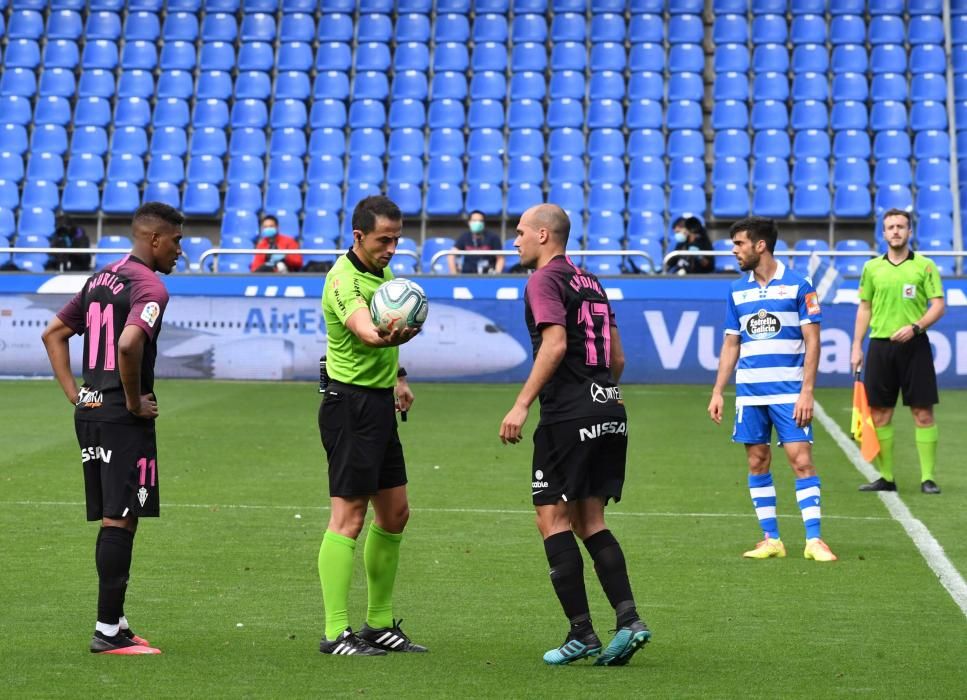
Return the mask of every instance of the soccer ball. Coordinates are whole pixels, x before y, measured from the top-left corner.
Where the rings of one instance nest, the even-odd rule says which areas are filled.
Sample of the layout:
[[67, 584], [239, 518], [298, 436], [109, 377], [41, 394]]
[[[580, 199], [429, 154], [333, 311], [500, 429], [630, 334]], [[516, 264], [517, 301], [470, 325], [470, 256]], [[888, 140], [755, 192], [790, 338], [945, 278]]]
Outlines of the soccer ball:
[[424, 290], [413, 281], [402, 278], [395, 278], [379, 286], [371, 299], [370, 308], [373, 323], [382, 330], [392, 331], [396, 327], [420, 327], [426, 319], [428, 312], [428, 301]]

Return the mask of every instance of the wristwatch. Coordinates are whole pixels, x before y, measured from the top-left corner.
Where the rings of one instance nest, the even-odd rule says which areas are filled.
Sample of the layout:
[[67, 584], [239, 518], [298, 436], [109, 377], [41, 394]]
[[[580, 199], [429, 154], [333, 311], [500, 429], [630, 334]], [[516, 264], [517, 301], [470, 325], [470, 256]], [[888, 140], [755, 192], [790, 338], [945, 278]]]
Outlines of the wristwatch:
[[923, 329], [917, 324], [913, 323], [915, 324], [911, 324], [911, 326], [913, 330], [915, 337], [916, 335], [920, 335], [923, 333]]

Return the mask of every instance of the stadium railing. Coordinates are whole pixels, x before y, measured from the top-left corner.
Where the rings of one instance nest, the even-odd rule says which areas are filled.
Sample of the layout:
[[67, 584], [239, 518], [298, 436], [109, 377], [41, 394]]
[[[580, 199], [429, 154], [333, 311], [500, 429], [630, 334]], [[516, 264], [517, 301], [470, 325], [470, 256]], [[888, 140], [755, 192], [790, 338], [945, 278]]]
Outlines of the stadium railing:
[[[251, 255], [273, 253], [272, 249], [242, 248], [213, 248], [205, 251], [200, 255], [198, 262], [200, 269], [204, 271], [204, 262], [209, 258], [213, 258], [213, 273], [218, 273], [218, 255], [230, 255], [238, 254], [243, 255]], [[333, 255], [337, 256], [345, 254], [346, 248], [293, 248], [281, 251], [275, 248], [274, 253], [282, 252], [290, 254]], [[394, 255], [410, 256], [418, 260], [419, 256], [416, 251], [398, 249]]]
[[[645, 258], [654, 270], [654, 261], [651, 255], [645, 251], [631, 249], [597, 250], [570, 249], [565, 252], [570, 257], [579, 258], [591, 256], [618, 256], [626, 258]], [[441, 250], [432, 256], [429, 263], [431, 268], [440, 258], [451, 256], [518, 257], [519, 253], [515, 250], [452, 250]]]

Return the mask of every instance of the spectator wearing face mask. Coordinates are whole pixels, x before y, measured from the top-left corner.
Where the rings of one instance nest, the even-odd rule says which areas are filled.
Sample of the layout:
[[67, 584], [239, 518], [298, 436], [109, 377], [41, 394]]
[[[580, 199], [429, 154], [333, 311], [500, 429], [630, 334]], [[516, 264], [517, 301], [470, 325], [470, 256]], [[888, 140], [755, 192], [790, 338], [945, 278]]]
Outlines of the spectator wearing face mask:
[[[673, 225], [673, 231], [674, 251], [711, 251], [713, 247], [706, 231], [700, 220], [696, 217], [689, 217], [676, 220]], [[712, 256], [677, 256], [669, 259], [666, 269], [680, 275], [699, 273], [709, 273], [714, 271], [714, 262]]]
[[[454, 248], [459, 251], [501, 250], [502, 244], [499, 235], [485, 228], [485, 218], [483, 213], [476, 210], [470, 213], [468, 220], [468, 230], [457, 239]], [[492, 272], [496, 274], [503, 273], [505, 261], [504, 256], [470, 256], [464, 255], [462, 259], [461, 273], [485, 273]], [[457, 274], [457, 255], [450, 255], [448, 259], [450, 274]]]
[[262, 217], [260, 237], [256, 245], [257, 249], [271, 252], [256, 254], [250, 268], [252, 272], [276, 272], [280, 273], [300, 271], [303, 263], [301, 253], [285, 253], [280, 251], [299, 249], [299, 243], [295, 239], [278, 232], [278, 221], [274, 216], [269, 215]]

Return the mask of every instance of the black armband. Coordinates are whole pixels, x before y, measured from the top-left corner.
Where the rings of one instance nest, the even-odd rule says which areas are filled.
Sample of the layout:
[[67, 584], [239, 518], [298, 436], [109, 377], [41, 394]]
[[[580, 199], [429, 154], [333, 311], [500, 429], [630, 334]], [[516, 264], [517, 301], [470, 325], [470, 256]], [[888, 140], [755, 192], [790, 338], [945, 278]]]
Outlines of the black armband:
[[407, 376], [407, 373], [404, 367], [400, 366], [398, 368], [397, 374], [397, 378], [403, 378]]

